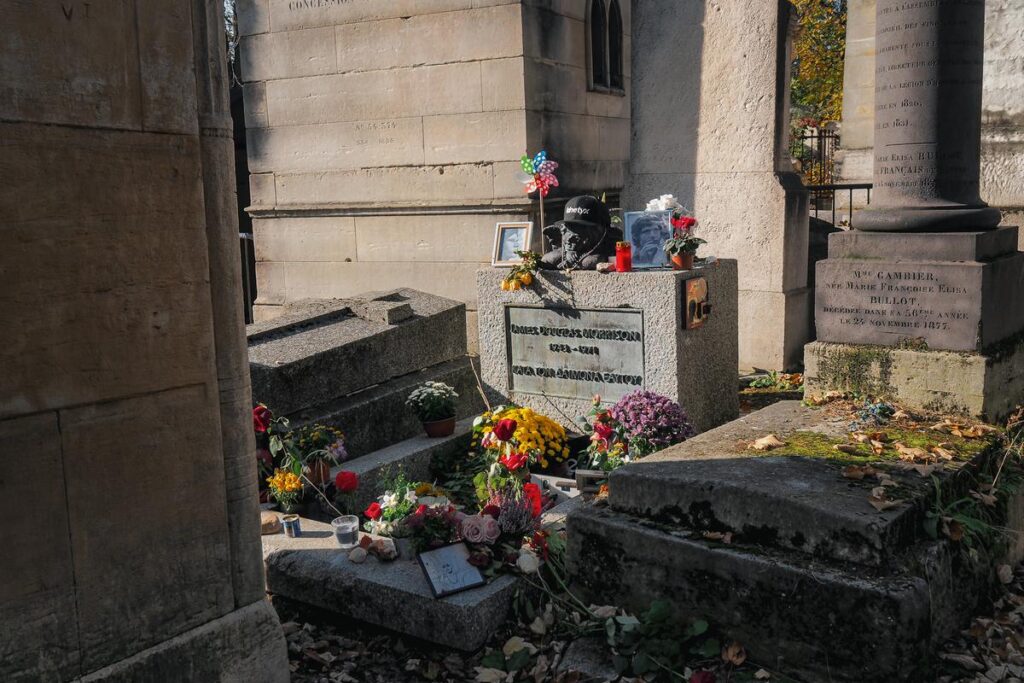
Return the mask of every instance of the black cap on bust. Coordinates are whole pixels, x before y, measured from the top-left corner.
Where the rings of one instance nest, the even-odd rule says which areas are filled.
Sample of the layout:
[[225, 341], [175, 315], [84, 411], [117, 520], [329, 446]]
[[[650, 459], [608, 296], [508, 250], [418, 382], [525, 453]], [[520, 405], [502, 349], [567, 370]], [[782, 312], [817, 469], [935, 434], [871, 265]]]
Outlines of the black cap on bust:
[[581, 195], [569, 199], [565, 206], [563, 217], [564, 223], [585, 224], [606, 228], [610, 226], [610, 215], [605, 205], [598, 198], [588, 195]]

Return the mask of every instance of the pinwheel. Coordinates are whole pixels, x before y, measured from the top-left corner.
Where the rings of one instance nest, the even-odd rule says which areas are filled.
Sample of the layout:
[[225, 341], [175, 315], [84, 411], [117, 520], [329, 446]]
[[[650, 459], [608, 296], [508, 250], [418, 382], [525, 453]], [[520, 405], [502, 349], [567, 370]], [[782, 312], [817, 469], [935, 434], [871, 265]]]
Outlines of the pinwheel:
[[532, 159], [527, 155], [522, 155], [520, 162], [522, 171], [518, 174], [520, 179], [525, 185], [525, 190], [527, 194], [538, 192], [540, 207], [540, 219], [541, 227], [544, 228], [544, 199], [549, 193], [551, 187], [558, 187], [559, 183], [553, 172], [558, 168], [558, 163], [548, 159], [546, 150], [541, 150]]

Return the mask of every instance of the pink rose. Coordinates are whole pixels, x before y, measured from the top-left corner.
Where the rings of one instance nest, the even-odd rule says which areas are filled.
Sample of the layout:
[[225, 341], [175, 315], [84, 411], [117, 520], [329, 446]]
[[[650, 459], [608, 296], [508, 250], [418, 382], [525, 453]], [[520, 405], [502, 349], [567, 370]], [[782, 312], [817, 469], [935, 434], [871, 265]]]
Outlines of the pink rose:
[[483, 534], [484, 542], [488, 544], [492, 544], [497, 541], [501, 534], [501, 530], [497, 519], [489, 515], [481, 517], [482, 523], [481, 523]]
[[485, 534], [483, 524], [483, 518], [476, 515], [466, 516], [461, 522], [459, 526], [460, 530], [460, 534], [464, 540], [470, 543], [479, 544], [485, 542]]

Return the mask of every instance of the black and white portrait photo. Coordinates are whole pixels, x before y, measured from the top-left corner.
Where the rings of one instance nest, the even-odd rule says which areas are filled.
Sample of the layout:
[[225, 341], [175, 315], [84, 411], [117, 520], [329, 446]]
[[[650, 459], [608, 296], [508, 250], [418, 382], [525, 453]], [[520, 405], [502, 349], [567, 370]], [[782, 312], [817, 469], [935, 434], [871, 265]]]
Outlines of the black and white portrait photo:
[[672, 236], [671, 217], [671, 210], [651, 212], [626, 212], [625, 217], [625, 240], [632, 244], [632, 260], [633, 268], [650, 268], [666, 266], [668, 262], [666, 255], [662, 248], [665, 242]]

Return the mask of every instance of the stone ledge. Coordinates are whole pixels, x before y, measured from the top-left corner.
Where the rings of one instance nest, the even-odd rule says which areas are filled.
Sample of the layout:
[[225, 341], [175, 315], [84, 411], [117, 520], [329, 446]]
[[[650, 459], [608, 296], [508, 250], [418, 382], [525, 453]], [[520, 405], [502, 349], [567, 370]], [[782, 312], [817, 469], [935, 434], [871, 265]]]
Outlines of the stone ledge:
[[917, 554], [929, 580], [908, 574], [873, 576], [858, 568], [847, 572], [800, 555], [758, 553], [751, 549], [690, 539], [613, 510], [587, 505], [568, 516], [568, 570], [576, 588], [591, 602], [616, 605], [640, 614], [656, 600], [668, 600], [681, 618], [705, 617], [747, 648], [752, 661], [810, 680], [841, 680], [862, 683], [901, 680], [928, 680], [930, 648], [962, 626], [990, 584], [989, 570], [973, 573], [947, 551], [948, 546], [937, 542]]
[[1024, 340], [1015, 339], [987, 353], [970, 353], [924, 350], [896, 349], [892, 347], [815, 342], [805, 346], [805, 396], [822, 395], [830, 391], [847, 391], [893, 400], [907, 407], [962, 414], [998, 422], [1011, 413], [1017, 404], [1024, 403]]
[[987, 231], [932, 233], [884, 232], [865, 232], [850, 230], [833, 233], [828, 239], [828, 259], [880, 259], [900, 261], [899, 254], [913, 254], [912, 261], [985, 261], [1017, 251], [1018, 245], [1018, 228], [1009, 226]]
[[110, 666], [76, 679], [79, 683], [136, 683], [140, 681], [259, 681], [263, 683], [287, 683], [290, 679], [286, 643], [275, 611], [268, 601], [261, 600], [177, 636]]

